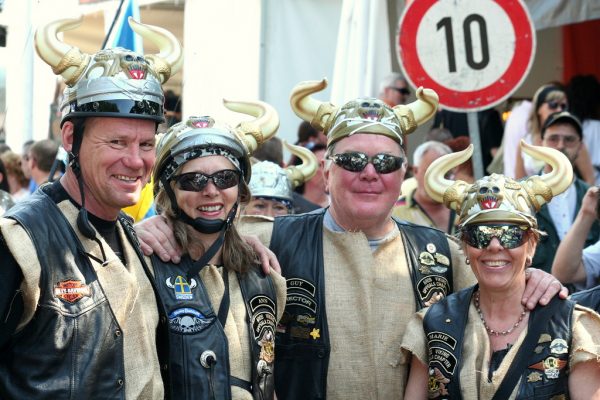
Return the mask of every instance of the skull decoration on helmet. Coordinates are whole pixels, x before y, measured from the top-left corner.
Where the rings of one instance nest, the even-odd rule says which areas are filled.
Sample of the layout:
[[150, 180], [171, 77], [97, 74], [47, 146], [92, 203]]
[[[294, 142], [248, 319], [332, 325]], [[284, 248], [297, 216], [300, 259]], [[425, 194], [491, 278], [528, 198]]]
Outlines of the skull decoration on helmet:
[[373, 98], [359, 98], [348, 102], [341, 107], [337, 107], [330, 103], [319, 102], [310, 95], [323, 90], [328, 82], [324, 79], [320, 81], [309, 81], [300, 83], [293, 88], [290, 98], [291, 107], [298, 116], [308, 122], [318, 130], [323, 130], [328, 139], [327, 143], [328, 147], [343, 138], [359, 132], [386, 135], [402, 145], [404, 135], [412, 133], [416, 128], [434, 115], [438, 104], [438, 96], [433, 90], [420, 88], [416, 91], [417, 101], [407, 105], [399, 105], [392, 108], [380, 100]]
[[551, 148], [529, 145], [522, 140], [521, 147], [524, 152], [536, 159], [542, 160], [552, 166], [552, 172], [538, 176], [532, 176], [519, 182], [500, 174], [494, 174], [481, 178], [473, 184], [469, 184], [463, 181], [454, 181], [444, 178], [445, 174], [453, 168], [461, 164], [470, 158], [473, 152], [473, 145], [462, 151], [446, 155], [433, 162], [427, 170], [425, 180], [425, 188], [427, 192], [434, 200], [444, 203], [447, 207], [456, 211], [459, 216], [461, 226], [477, 223], [495, 222], [500, 221], [519, 224], [525, 224], [537, 229], [537, 221], [535, 215], [542, 205], [548, 202], [555, 196], [566, 190], [573, 180], [573, 169], [567, 157], [561, 152]]

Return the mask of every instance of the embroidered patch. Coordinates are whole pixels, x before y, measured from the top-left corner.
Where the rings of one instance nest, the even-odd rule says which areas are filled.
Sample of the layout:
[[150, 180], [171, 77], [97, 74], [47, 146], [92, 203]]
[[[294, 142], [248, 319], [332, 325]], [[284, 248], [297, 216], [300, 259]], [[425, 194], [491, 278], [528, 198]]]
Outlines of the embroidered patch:
[[434, 367], [435, 368], [429, 368], [428, 391], [428, 398], [433, 399], [443, 396], [448, 395], [448, 391], [445, 386], [450, 383], [450, 379], [444, 376], [439, 369]]
[[441, 294], [446, 297], [450, 290], [450, 286], [446, 278], [441, 276], [431, 275], [423, 278], [417, 284], [417, 288], [419, 296], [422, 301], [426, 301], [431, 299], [434, 295]]
[[317, 303], [312, 299], [306, 296], [299, 294], [288, 294], [286, 301], [286, 306], [298, 306], [303, 307], [311, 311], [316, 314], [317, 307]]
[[303, 279], [299, 278], [291, 278], [286, 281], [288, 290], [298, 289], [307, 292], [310, 296], [314, 297], [316, 292], [315, 285]]
[[72, 304], [78, 301], [84, 297], [91, 297], [91, 288], [80, 280], [72, 280], [67, 280], [56, 283], [54, 287], [54, 296], [62, 300]]
[[449, 258], [441, 253], [435, 253], [434, 255], [435, 259], [438, 264], [441, 264], [447, 267], [450, 265], [450, 262]]
[[310, 336], [310, 328], [303, 327], [299, 326], [291, 326], [290, 331], [290, 336], [295, 338], [302, 339], [308, 339]]
[[541, 334], [539, 339], [538, 342], [539, 343], [543, 343], [550, 342], [552, 340], [550, 335], [546, 333], [542, 333], [544, 334]]
[[555, 339], [551, 342], [550, 347], [550, 349], [551, 353], [556, 354], [566, 354], [568, 351], [568, 346], [566, 340], [562, 339]]
[[174, 281], [172, 281], [172, 277], [167, 278], [166, 282], [166, 286], [170, 288], [174, 289], [175, 298], [178, 300], [189, 300], [193, 299], [193, 295], [191, 290], [195, 288], [197, 284], [196, 280], [192, 278], [190, 283], [188, 284], [187, 280], [179, 275], [175, 277]]
[[272, 337], [276, 329], [275, 304], [273, 300], [266, 296], [262, 295], [258, 295], [249, 300], [250, 309], [252, 314], [251, 319], [253, 330], [254, 339], [258, 341], [265, 337], [266, 333], [270, 333]]
[[183, 334], [195, 334], [201, 332], [214, 322], [215, 317], [208, 318], [203, 314], [197, 310], [187, 307], [174, 310], [168, 315], [170, 329], [175, 332]]
[[429, 356], [430, 366], [433, 364], [438, 364], [447, 374], [453, 375], [456, 367], [457, 361], [456, 357], [450, 352], [442, 348], [433, 346], [429, 348]]
[[457, 342], [456, 339], [449, 335], [443, 332], [435, 331], [427, 334], [427, 338], [430, 346], [432, 342], [440, 342], [445, 344], [452, 348], [454, 350]]

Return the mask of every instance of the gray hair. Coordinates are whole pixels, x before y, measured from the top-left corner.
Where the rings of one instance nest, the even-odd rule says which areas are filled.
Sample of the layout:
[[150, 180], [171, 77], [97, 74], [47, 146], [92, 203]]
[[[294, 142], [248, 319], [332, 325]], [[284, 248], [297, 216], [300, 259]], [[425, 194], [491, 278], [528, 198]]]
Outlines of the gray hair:
[[420, 164], [423, 157], [427, 152], [431, 151], [435, 151], [437, 154], [442, 155], [453, 153], [451, 148], [445, 144], [437, 141], [426, 141], [419, 145], [415, 150], [413, 154], [413, 165], [418, 167]]
[[386, 88], [395, 86], [395, 82], [399, 80], [404, 81], [407, 87], [408, 87], [408, 83], [405, 77], [400, 73], [392, 73], [384, 77], [380, 83], [379, 92], [380, 94], [384, 92]]

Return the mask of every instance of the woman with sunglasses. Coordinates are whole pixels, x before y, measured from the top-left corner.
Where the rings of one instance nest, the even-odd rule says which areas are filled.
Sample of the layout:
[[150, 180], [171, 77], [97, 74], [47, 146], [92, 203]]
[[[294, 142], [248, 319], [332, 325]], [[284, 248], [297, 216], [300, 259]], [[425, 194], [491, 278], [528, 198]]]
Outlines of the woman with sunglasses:
[[[527, 122], [527, 128], [528, 132], [523, 139], [528, 143], [538, 146], [542, 144], [541, 133], [541, 129], [549, 116], [554, 113], [567, 110], [569, 106], [566, 92], [562, 87], [554, 84], [547, 84], [539, 88], [534, 95]], [[519, 179], [537, 174], [544, 166], [543, 162], [532, 158], [517, 151], [515, 159], [515, 179]], [[593, 184], [595, 177], [587, 147], [583, 145], [574, 163], [581, 178], [589, 184]]]
[[583, 399], [600, 398], [600, 316], [567, 300], [553, 299], [547, 306], [535, 308], [531, 313], [521, 304], [526, 278], [525, 269], [534, 253], [539, 236], [534, 214], [540, 206], [565, 190], [572, 179], [572, 169], [566, 156], [554, 149], [527, 145], [522, 141], [523, 150], [529, 155], [552, 165], [552, 172], [518, 182], [504, 176], [494, 174], [479, 180], [472, 185], [462, 181], [451, 181], [444, 178], [445, 173], [470, 158], [474, 147], [438, 159], [429, 167], [426, 178], [426, 188], [431, 197], [456, 210], [460, 217], [460, 239], [466, 258], [477, 279], [476, 285], [453, 294], [415, 315], [404, 336], [402, 347], [412, 364], [405, 399], [471, 399], [560, 398]]
[[172, 126], [157, 145], [157, 160], [153, 174], [157, 209], [173, 228], [177, 243], [183, 251], [180, 264], [165, 263], [153, 255], [154, 278], [169, 321], [169, 385], [170, 397], [184, 399], [272, 399], [274, 395], [274, 343], [276, 324], [283, 312], [285, 301], [285, 280], [275, 272], [266, 277], [259, 268], [256, 254], [240, 237], [233, 222], [238, 209], [251, 198], [248, 185], [251, 173], [249, 154], [276, 133], [279, 118], [273, 108], [264, 103], [226, 102], [228, 109], [259, 117], [254, 121], [242, 124], [234, 129], [218, 124], [211, 117], [194, 117]]

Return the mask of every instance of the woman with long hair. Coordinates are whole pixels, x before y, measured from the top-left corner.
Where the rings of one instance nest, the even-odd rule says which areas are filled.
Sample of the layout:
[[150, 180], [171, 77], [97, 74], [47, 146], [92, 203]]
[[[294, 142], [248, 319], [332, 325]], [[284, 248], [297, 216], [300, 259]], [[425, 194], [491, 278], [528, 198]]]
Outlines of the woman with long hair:
[[156, 285], [169, 320], [169, 385], [170, 398], [193, 399], [272, 399], [274, 395], [274, 352], [276, 324], [283, 312], [285, 301], [285, 280], [275, 272], [266, 277], [260, 269], [256, 254], [241, 238], [233, 222], [240, 207], [250, 199], [248, 184], [251, 174], [249, 155], [264, 141], [276, 133], [278, 116], [272, 107], [264, 103], [225, 102], [227, 108], [257, 117], [257, 119], [234, 128], [216, 123], [211, 117], [194, 117], [172, 126], [158, 144], [153, 176], [157, 210], [173, 227], [176, 240], [183, 253], [180, 264], [164, 263], [154, 255], [153, 262]]

